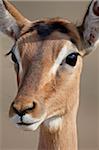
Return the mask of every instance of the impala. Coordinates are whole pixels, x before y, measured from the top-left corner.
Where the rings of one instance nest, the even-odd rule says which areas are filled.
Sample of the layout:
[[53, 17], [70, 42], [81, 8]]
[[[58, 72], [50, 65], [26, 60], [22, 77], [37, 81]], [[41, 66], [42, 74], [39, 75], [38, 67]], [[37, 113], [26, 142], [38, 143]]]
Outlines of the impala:
[[61, 18], [44, 19], [40, 20], [31, 21], [25, 18], [11, 3], [6, 0], [0, 0], [0, 30], [14, 40], [14, 44], [11, 50], [7, 55], [11, 54], [12, 60], [14, 61], [14, 65], [17, 77], [18, 91], [14, 100], [11, 105], [10, 109], [9, 114], [10, 119], [20, 128], [27, 130], [35, 130], [40, 126], [40, 136], [38, 150], [77, 150], [77, 139], [76, 122], [77, 112], [79, 104], [79, 91], [80, 77], [82, 69], [83, 61], [83, 57], [88, 54], [97, 47], [99, 39], [99, 0], [92, 0], [88, 8], [84, 18], [81, 25], [76, 26], [71, 22], [65, 19]]

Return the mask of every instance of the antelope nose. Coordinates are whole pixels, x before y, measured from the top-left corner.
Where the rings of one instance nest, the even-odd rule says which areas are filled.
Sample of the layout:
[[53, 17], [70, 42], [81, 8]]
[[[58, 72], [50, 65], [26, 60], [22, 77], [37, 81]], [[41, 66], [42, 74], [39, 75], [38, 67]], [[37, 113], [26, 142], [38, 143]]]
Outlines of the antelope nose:
[[33, 101], [33, 102], [27, 104], [14, 102], [12, 104], [12, 108], [14, 112], [15, 113], [19, 115], [20, 116], [26, 115], [25, 114], [33, 111], [36, 107], [36, 102]]

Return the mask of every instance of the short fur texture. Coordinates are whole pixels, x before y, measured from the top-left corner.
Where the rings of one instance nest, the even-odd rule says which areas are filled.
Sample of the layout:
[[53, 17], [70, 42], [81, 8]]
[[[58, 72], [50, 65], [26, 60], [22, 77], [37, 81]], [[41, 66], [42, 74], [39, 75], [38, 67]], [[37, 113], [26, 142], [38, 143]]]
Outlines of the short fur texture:
[[[18, 86], [18, 91], [16, 96], [10, 108], [9, 115], [10, 119], [14, 121], [17, 126], [25, 130], [36, 130], [40, 125], [40, 133], [39, 150], [77, 150], [77, 141], [76, 120], [79, 103], [79, 93], [80, 77], [82, 69], [83, 61], [83, 56], [89, 53], [97, 44], [99, 40], [99, 0], [93, 0], [90, 4], [87, 12], [82, 23], [78, 28], [69, 21], [65, 19], [59, 18], [46, 19], [42, 20], [30, 21], [23, 16], [11, 3], [6, 0], [0, 0], [0, 30], [7, 35], [14, 39], [14, 45], [12, 50], [10, 53], [12, 56], [17, 76]], [[75, 59], [75, 52], [77, 55], [76, 62], [73, 67], [69, 62]], [[74, 54], [69, 57], [68, 64], [66, 61], [64, 63], [64, 58], [66, 59], [72, 53]]]

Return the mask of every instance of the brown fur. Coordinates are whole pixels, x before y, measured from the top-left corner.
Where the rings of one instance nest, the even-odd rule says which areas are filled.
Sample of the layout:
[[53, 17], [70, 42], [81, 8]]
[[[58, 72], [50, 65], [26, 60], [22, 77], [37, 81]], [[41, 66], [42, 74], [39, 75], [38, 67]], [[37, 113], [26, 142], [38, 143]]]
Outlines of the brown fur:
[[[21, 83], [19, 87], [17, 96], [15, 100], [13, 101], [15, 102], [14, 106], [17, 110], [22, 111], [23, 110], [31, 103], [36, 99], [36, 104], [37, 102], [38, 106], [35, 110], [27, 112], [33, 116], [33, 118], [40, 118], [43, 114], [43, 113], [47, 111], [47, 117], [46, 119], [50, 117], [51, 116], [64, 116], [64, 127], [62, 131], [64, 133], [59, 132], [58, 130], [60, 137], [60, 143], [59, 143], [56, 138], [56, 142], [55, 144], [55, 140], [53, 144], [49, 142], [49, 147], [48, 146], [48, 142], [47, 145], [41, 145], [47, 142], [45, 142], [41, 140], [43, 135], [41, 134], [40, 145], [39, 144], [39, 149], [42, 150], [50, 149], [53, 150], [57, 150], [59, 146], [62, 150], [66, 147], [66, 146], [70, 146], [71, 147], [74, 146], [74, 142], [71, 143], [71, 146], [67, 143], [69, 142], [67, 137], [66, 135], [67, 142], [64, 143], [64, 148], [62, 149], [63, 144], [62, 140], [65, 131], [64, 130], [70, 126], [66, 126], [65, 121], [66, 115], [70, 113], [75, 109], [74, 113], [77, 112], [77, 109], [79, 101], [78, 102], [79, 90], [78, 92], [79, 86], [80, 74], [82, 66], [82, 62], [81, 58], [78, 59], [76, 68], [74, 69], [73, 73], [69, 74], [68, 70], [59, 70], [56, 75], [57, 76], [53, 77], [49, 82], [48, 76], [48, 73], [50, 69], [58, 55], [61, 49], [70, 37], [61, 33], [57, 31], [53, 32], [48, 38], [42, 41], [43, 40], [38, 40], [39, 38], [35, 30], [33, 33], [28, 33], [20, 38], [18, 42], [18, 45], [21, 57], [23, 70], [23, 77]], [[15, 113], [12, 107], [11, 106], [10, 117], [14, 115]], [[54, 140], [54, 135], [52, 134], [50, 138], [50, 140]], [[49, 141], [49, 136], [45, 135], [47, 140], [48, 141]], [[43, 133], [48, 134], [48, 132], [46, 132], [45, 128]], [[42, 133], [43, 131], [44, 125], [43, 127], [42, 125], [41, 132]], [[75, 141], [76, 139], [71, 136], [73, 135], [69, 135], [74, 139], [71, 139]], [[75, 129], [73, 134], [77, 133], [76, 132]], [[42, 146], [47, 146], [47, 148], [42, 147]], [[74, 130], [71, 127], [70, 128], [70, 130]], [[75, 145], [75, 150], [76, 150], [76, 143]], [[61, 136], [61, 134], [63, 134], [63, 136]], [[50, 147], [51, 144], [52, 147]], [[68, 130], [69, 133], [69, 128]]]
[[5, 6], [5, 7], [9, 12], [15, 19], [20, 27], [22, 28], [28, 21], [25, 17], [24, 19], [24, 17], [11, 3], [10, 1], [10, 4], [8, 0], [3, 0], [3, 2]]
[[[82, 56], [86, 54], [83, 51], [82, 43], [85, 40], [83, 36], [84, 26], [85, 21], [83, 21], [82, 25], [77, 28], [70, 22], [65, 19], [57, 18], [41, 20], [30, 22], [19, 13], [13, 5], [8, 2], [9, 1], [4, 0], [2, 5], [0, 1], [0, 8], [4, 11], [1, 13], [5, 14], [5, 9], [9, 12], [8, 16], [10, 21], [13, 23], [13, 28], [10, 27], [10, 30], [8, 30], [6, 22], [6, 17], [1, 18], [1, 26], [4, 21], [5, 25], [2, 31], [7, 34], [14, 38], [16, 45], [18, 48], [21, 59], [22, 70], [21, 75], [17, 71], [18, 83], [18, 91], [16, 96], [10, 108], [9, 114], [10, 118], [17, 114], [19, 115], [20, 112], [24, 112], [31, 115], [35, 119], [41, 119], [46, 112], [46, 117], [42, 123], [40, 127], [40, 135], [39, 150], [77, 150], [77, 140], [76, 123], [76, 119], [79, 102], [79, 90], [80, 76], [82, 68]], [[73, 43], [77, 49], [72, 46], [73, 52], [78, 52], [79, 54], [76, 65], [75, 67], [70, 67], [65, 68], [63, 67], [59, 67], [55, 75], [51, 74], [51, 76], [48, 74], [59, 54], [64, 45], [68, 44], [67, 40]], [[45, 123], [48, 119], [57, 118], [62, 118], [62, 123], [57, 130], [55, 128], [51, 129], [46, 126]], [[84, 20], [89, 12], [89, 8], [86, 14]], [[96, 5], [94, 11], [98, 11]], [[16, 31], [16, 25], [19, 30]], [[16, 20], [16, 24], [15, 24], [14, 20]], [[12, 18], [9, 16], [12, 15]]]

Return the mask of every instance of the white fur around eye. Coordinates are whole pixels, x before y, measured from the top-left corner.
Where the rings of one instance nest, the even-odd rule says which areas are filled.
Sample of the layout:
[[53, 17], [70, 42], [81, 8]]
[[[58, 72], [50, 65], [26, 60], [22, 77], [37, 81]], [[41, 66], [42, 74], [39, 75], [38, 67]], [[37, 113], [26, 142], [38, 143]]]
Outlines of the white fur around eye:
[[49, 75], [53, 75], [51, 74], [55, 75], [60, 65], [64, 59], [65, 57], [66, 59], [66, 55], [67, 56], [71, 53], [75, 51], [77, 52], [77, 47], [76, 49], [75, 45], [71, 44], [73, 43], [69, 41], [66, 41], [66, 43], [61, 50], [58, 55], [57, 60], [56, 58], [55, 62], [51, 68], [49, 72]]
[[18, 62], [19, 66], [19, 71], [21, 74], [22, 70], [21, 59], [20, 57], [19, 50], [17, 46], [17, 44], [14, 51], [14, 54]]
[[19, 70], [18, 74], [20, 79], [20, 83], [21, 82], [23, 70], [21, 60], [19, 49], [17, 45], [17, 42], [15, 46], [14, 52], [13, 52], [17, 60], [19, 66]]

